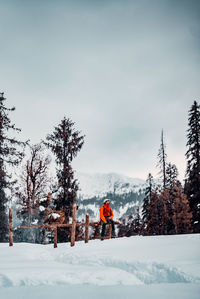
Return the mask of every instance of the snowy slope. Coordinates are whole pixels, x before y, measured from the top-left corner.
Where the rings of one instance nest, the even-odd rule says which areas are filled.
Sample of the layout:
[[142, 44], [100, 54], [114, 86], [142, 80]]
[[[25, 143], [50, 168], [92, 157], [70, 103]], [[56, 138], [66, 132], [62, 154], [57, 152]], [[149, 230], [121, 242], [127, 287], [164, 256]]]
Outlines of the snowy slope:
[[105, 174], [99, 173], [90, 174], [84, 173], [77, 173], [77, 175], [76, 176], [80, 184], [80, 190], [79, 194], [83, 199], [86, 198], [86, 199], [94, 197], [101, 197], [105, 196], [109, 192], [113, 193], [120, 194], [128, 193], [132, 191], [137, 192], [145, 187], [145, 181], [141, 179], [136, 178], [132, 178], [122, 175], [115, 173], [109, 173]]
[[176, 299], [199, 299], [200, 289], [200, 234], [194, 235], [162, 236], [121, 238], [102, 242], [98, 240], [91, 241], [87, 244], [78, 241], [73, 249], [67, 244], [59, 244], [57, 249], [52, 248], [52, 245], [38, 245], [21, 243], [9, 248], [7, 244], [0, 244], [0, 298], [5, 299], [15, 298], [18, 299], [28, 298], [33, 299], [46, 298], [50, 299], [60, 295], [64, 298], [84, 298], [91, 299], [95, 298], [99, 299], [106, 296], [118, 298], [134, 298], [140, 298], [144, 299], [148, 298], [159, 298], [166, 299], [170, 297]]

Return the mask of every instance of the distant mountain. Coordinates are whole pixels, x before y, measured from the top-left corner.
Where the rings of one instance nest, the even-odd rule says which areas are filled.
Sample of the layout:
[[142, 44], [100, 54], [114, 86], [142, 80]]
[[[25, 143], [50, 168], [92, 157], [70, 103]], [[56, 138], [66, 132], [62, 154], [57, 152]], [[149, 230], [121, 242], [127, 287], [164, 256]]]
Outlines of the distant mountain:
[[81, 195], [82, 199], [86, 199], [94, 197], [103, 197], [108, 193], [112, 193], [121, 194], [128, 193], [133, 191], [137, 192], [141, 189], [145, 188], [145, 181], [141, 179], [128, 177], [126, 176], [115, 173], [109, 173], [105, 174], [99, 173], [92, 174], [82, 173], [77, 173], [77, 178], [80, 184], [80, 189], [79, 194]]
[[106, 198], [111, 199], [111, 205], [114, 211], [115, 218], [118, 219], [125, 215], [131, 215], [135, 214], [137, 206], [141, 206], [144, 197], [145, 181], [141, 179], [136, 178], [132, 178], [122, 175], [115, 173], [102, 174], [98, 173], [95, 174], [77, 173], [77, 177], [79, 184], [80, 189], [78, 195], [78, 206], [79, 204], [78, 215], [77, 213], [79, 219], [84, 219], [86, 213], [89, 213], [92, 219], [99, 220], [99, 209], [102, 204]]

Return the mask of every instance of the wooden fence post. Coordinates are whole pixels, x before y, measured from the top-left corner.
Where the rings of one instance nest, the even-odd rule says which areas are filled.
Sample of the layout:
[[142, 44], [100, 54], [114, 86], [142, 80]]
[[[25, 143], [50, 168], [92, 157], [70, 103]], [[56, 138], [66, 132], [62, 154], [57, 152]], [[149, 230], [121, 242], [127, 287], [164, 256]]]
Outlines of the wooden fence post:
[[111, 230], [112, 232], [111, 224], [109, 224], [109, 227], [108, 238], [111, 239]]
[[54, 229], [54, 248], [57, 248], [57, 226], [55, 226]]
[[9, 246], [13, 246], [13, 234], [12, 219], [12, 210], [13, 209], [9, 208]]
[[89, 214], [86, 214], [85, 229], [85, 243], [88, 243], [89, 237]]
[[74, 246], [75, 245], [75, 241], [76, 225], [76, 210], [77, 208], [75, 204], [73, 207], [72, 219], [71, 234], [71, 246]]

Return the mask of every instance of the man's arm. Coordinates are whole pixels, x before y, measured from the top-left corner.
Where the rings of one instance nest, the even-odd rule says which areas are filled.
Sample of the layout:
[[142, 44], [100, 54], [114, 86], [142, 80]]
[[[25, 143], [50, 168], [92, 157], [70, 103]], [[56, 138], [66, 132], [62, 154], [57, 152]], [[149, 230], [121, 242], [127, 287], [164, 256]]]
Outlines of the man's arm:
[[110, 220], [111, 219], [113, 219], [114, 215], [112, 208], [110, 208], [111, 212]]
[[103, 207], [101, 207], [100, 210], [100, 218], [104, 223], [108, 223], [107, 222], [103, 214]]

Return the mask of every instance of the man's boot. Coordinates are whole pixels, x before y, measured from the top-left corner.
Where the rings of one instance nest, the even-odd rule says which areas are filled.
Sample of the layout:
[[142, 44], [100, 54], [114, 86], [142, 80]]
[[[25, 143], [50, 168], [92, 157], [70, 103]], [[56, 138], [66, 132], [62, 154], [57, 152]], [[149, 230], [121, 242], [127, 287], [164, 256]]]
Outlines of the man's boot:
[[111, 235], [111, 238], [116, 238], [116, 235], [114, 230]]

